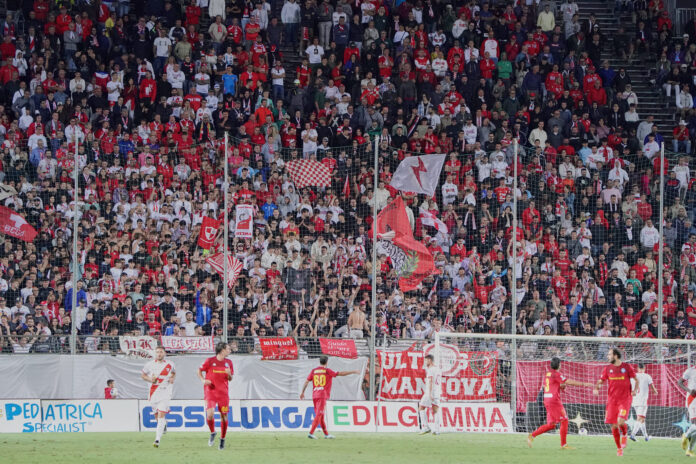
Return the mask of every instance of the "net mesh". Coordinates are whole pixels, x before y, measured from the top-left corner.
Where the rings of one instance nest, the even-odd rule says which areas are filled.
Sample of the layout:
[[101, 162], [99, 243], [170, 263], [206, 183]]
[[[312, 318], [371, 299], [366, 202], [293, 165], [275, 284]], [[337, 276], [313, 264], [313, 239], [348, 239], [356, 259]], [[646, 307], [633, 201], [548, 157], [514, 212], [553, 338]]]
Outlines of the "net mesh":
[[[562, 362], [559, 372], [569, 379], [594, 384], [601, 376], [602, 370], [608, 365], [607, 354], [611, 348], [618, 348], [622, 353], [623, 362], [638, 370], [638, 364], [643, 364], [657, 393], [650, 386], [647, 398], [639, 393], [634, 399], [627, 421], [629, 433], [635, 432], [644, 440], [644, 432], [637, 430], [638, 416], [645, 416], [647, 436], [664, 437], [679, 437], [689, 425], [685, 404], [686, 393], [679, 385], [684, 372], [692, 365], [692, 350], [687, 343], [673, 342], [658, 343], [624, 339], [589, 341], [577, 338], [521, 337], [513, 341], [512, 336], [482, 337], [475, 334], [440, 333], [435, 342], [439, 365], [443, 372], [451, 371], [453, 363], [476, 359], [482, 364], [489, 359], [497, 359], [495, 375], [495, 397], [484, 401], [508, 404], [513, 412], [515, 431], [530, 433], [547, 421], [543, 398], [543, 382], [552, 357], [558, 357]], [[591, 387], [568, 386], [560, 394], [568, 417], [570, 434], [609, 434], [610, 428], [605, 422], [607, 387], [606, 382], [595, 396]], [[443, 401], [458, 401], [447, 394], [443, 394]]]

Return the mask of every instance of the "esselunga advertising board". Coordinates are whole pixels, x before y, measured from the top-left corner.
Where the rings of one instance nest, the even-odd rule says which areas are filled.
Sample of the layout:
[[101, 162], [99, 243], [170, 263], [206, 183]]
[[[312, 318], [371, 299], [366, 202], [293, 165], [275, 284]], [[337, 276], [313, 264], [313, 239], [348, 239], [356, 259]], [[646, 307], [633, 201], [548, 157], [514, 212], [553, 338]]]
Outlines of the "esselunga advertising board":
[[[155, 431], [156, 420], [149, 402], [142, 400], [57, 400], [20, 399], [0, 401], [0, 433], [59, 433]], [[372, 402], [330, 401], [327, 406], [327, 424], [330, 430], [336, 432], [414, 432], [418, 430], [418, 407], [416, 402]], [[302, 431], [309, 429], [314, 418], [313, 401], [253, 400], [231, 400], [228, 418], [230, 431], [267, 431], [271, 432]], [[441, 431], [446, 432], [513, 432], [509, 404], [493, 403], [448, 403], [443, 405]], [[203, 400], [173, 400], [170, 405], [170, 412], [167, 416], [168, 431], [208, 431]], [[215, 418], [219, 427], [219, 415], [216, 411]]]
[[[359, 402], [329, 401], [327, 407], [327, 425], [331, 431], [342, 432], [413, 432], [418, 430], [418, 406], [416, 402]], [[314, 409], [311, 401], [293, 401], [231, 400], [228, 418], [228, 426], [230, 431], [304, 431], [310, 427], [314, 416]], [[441, 431], [446, 432], [462, 431], [469, 432], [497, 432], [502, 433], [513, 432], [509, 404], [491, 403], [451, 403], [443, 405]], [[179, 400], [171, 402], [167, 422], [168, 431], [207, 431], [204, 406], [202, 401]], [[141, 430], [155, 430], [156, 420], [151, 407], [147, 401], [140, 401]], [[219, 414], [215, 412], [216, 425], [219, 425]]]

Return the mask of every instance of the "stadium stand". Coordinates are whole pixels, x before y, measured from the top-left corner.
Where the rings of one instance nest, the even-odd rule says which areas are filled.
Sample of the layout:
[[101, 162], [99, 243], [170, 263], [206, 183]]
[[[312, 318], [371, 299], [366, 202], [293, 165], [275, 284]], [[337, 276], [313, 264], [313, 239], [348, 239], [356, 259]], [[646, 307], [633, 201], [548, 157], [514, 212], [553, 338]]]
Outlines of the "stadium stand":
[[[3, 352], [64, 352], [73, 318], [87, 350], [118, 349], [112, 338], [125, 334], [221, 335], [221, 282], [197, 244], [203, 217], [222, 218], [223, 134], [229, 133], [232, 203], [257, 206], [253, 240], [230, 239], [230, 248], [245, 266], [230, 299], [230, 337], [289, 334], [300, 337], [367, 335], [371, 285], [377, 285], [378, 332], [394, 338], [430, 338], [435, 331], [519, 333], [657, 337], [657, 275], [664, 275], [665, 337], [693, 339], [696, 314], [696, 190], [691, 174], [696, 118], [691, 90], [696, 86], [696, 17], [676, 26], [662, 1], [405, 1], [395, 2], [210, 0], [129, 2], [124, 0], [28, 1], [0, 1], [0, 139], [2, 146], [0, 177], [11, 193], [2, 202], [34, 226], [39, 235], [30, 243], [7, 236], [0, 252], [0, 337]], [[446, 153], [448, 157], [435, 198], [403, 194], [413, 216], [415, 236], [430, 249], [442, 274], [425, 279], [423, 289], [403, 294], [388, 258], [380, 255], [377, 282], [370, 283], [372, 207], [383, 208], [398, 192], [388, 186], [391, 175], [404, 156]], [[507, 251], [511, 235], [513, 138], [520, 140], [518, 210], [525, 247], [517, 287], [518, 321], [511, 321]], [[331, 187], [295, 189], [285, 163], [298, 158], [318, 159], [332, 170]], [[73, 206], [72, 169], [79, 169], [79, 243], [80, 279], [76, 290], [70, 286]], [[669, 150], [665, 164], [665, 270], [657, 269], [659, 206], [659, 142]], [[372, 185], [372, 140], [379, 136], [380, 185]], [[445, 234], [421, 223], [421, 212], [432, 212], [448, 226]], [[72, 291], [77, 291], [78, 307], [72, 308]]]

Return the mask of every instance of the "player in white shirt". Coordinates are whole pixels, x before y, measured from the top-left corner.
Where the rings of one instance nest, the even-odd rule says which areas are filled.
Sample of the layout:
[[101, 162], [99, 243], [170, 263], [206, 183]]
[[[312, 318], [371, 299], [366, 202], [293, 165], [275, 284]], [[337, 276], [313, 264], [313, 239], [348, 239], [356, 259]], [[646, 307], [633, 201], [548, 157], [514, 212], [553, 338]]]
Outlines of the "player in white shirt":
[[645, 372], [645, 365], [639, 362], [635, 380], [631, 380], [633, 389], [636, 382], [638, 385], [638, 392], [631, 402], [637, 417], [637, 420], [634, 425], [630, 437], [631, 441], [636, 441], [636, 435], [642, 430], [645, 441], [649, 440], [645, 423], [647, 413], [648, 405], [649, 390], [651, 389], [656, 396], [659, 393], [654, 385], [652, 377]]
[[694, 447], [696, 447], [696, 368], [690, 367], [683, 373], [682, 377], [679, 381], [679, 386], [687, 392], [686, 406], [687, 408], [691, 425], [687, 431], [682, 437], [682, 447], [686, 452], [686, 456], [694, 456]]
[[[438, 435], [440, 431], [440, 421], [439, 416], [442, 385], [442, 377], [440, 369], [435, 366], [433, 355], [426, 355], [424, 361], [426, 374], [425, 378], [426, 382], [424, 394], [419, 403], [419, 412], [422, 431], [420, 433], [423, 435], [431, 432], [435, 435]], [[427, 408], [432, 408], [433, 419], [432, 430], [428, 422]]]
[[141, 375], [142, 379], [150, 384], [148, 398], [151, 406], [156, 413], [157, 421], [156, 434], [156, 438], [153, 444], [154, 447], [159, 447], [159, 443], [166, 427], [166, 415], [169, 411], [169, 404], [172, 396], [173, 386], [176, 374], [175, 367], [173, 363], [165, 358], [166, 354], [163, 347], [157, 347], [154, 360], [148, 362], [144, 367]]

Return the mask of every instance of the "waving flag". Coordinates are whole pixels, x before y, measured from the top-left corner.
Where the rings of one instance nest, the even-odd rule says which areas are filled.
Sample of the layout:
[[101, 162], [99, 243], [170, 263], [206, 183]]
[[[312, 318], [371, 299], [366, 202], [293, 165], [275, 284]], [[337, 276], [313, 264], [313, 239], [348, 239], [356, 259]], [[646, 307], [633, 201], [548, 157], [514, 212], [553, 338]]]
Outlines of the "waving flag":
[[433, 227], [439, 232], [446, 234], [448, 233], [448, 228], [445, 223], [432, 213], [427, 211], [421, 213], [420, 218], [422, 224], [428, 226]]
[[4, 206], [0, 206], [0, 233], [2, 233], [22, 240], [28, 242], [32, 242], [37, 234], [37, 231], [27, 222], [25, 218], [20, 215], [13, 210]]
[[425, 194], [429, 196], [433, 196], [435, 192], [446, 156], [445, 154], [418, 156], [405, 158], [399, 165], [393, 175], [390, 186], [396, 189], [403, 191]]
[[[243, 268], [243, 263], [232, 256], [228, 254], [227, 259], [227, 273], [228, 287], [233, 288]], [[224, 257], [223, 253], [217, 253], [207, 258], [206, 261], [224, 280]]]
[[403, 199], [399, 196], [389, 204], [378, 214], [376, 224], [377, 239], [376, 244], [378, 253], [385, 254], [390, 258], [399, 278], [400, 289], [405, 292], [416, 288], [428, 276], [439, 273], [435, 268], [432, 255], [423, 244], [414, 239]]
[[205, 216], [203, 219], [201, 226], [200, 233], [198, 241], [198, 245], [202, 248], [206, 250], [210, 249], [215, 241], [220, 223], [218, 220]]
[[331, 172], [329, 168], [321, 162], [312, 160], [301, 159], [288, 162], [285, 166], [297, 188], [300, 189], [309, 186], [329, 187], [331, 184]]

